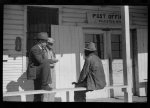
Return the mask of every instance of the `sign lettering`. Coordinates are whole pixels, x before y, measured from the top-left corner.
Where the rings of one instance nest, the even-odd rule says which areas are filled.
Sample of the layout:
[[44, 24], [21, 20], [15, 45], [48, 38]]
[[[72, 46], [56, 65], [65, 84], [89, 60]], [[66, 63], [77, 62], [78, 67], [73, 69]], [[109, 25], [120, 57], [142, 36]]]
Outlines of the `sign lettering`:
[[108, 24], [108, 25], [110, 24], [113, 25], [111, 24], [115, 25], [113, 24], [117, 25], [121, 24], [121, 13], [119, 12], [111, 12], [105, 11], [107, 12], [99, 11], [97, 12], [89, 12], [87, 13], [88, 17], [88, 23], [95, 24]]

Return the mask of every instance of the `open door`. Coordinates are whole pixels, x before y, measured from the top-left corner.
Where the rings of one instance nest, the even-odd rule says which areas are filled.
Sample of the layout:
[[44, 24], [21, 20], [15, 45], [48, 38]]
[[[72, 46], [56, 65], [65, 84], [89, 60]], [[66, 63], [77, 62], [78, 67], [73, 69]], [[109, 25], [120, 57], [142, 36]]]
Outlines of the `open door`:
[[[82, 29], [81, 27], [69, 26], [52, 25], [51, 28], [51, 35], [55, 40], [54, 46], [54, 50], [56, 54], [56, 58], [59, 58], [59, 62], [55, 64], [57, 65], [55, 66], [56, 76], [56, 88], [72, 88], [75, 86], [71, 84], [73, 83], [71, 82], [76, 82], [78, 79], [83, 63], [80, 62], [81, 59], [83, 59], [83, 38]], [[62, 101], [65, 101], [66, 99], [66, 97], [65, 92], [63, 93], [58, 93], [57, 92], [56, 97], [61, 97]], [[73, 100], [73, 93], [72, 91], [72, 96], [71, 100]]]

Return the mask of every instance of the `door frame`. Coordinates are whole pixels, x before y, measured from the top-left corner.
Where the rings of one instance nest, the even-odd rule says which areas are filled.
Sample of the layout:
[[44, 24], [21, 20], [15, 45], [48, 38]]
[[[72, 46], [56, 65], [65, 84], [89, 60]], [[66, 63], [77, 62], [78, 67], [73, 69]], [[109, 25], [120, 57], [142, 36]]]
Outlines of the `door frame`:
[[27, 50], [27, 18], [28, 14], [27, 16], [27, 10], [28, 6], [33, 7], [41, 7], [54, 8], [58, 8], [58, 25], [61, 25], [62, 23], [62, 13], [61, 15], [62, 10], [62, 6], [56, 5], [23, 5], [24, 7], [24, 34], [22, 44], [23, 48], [22, 46], [23, 54], [23, 66], [22, 64], [23, 72], [25, 72], [26, 71], [28, 63]]
[[107, 42], [106, 37], [107, 39], [106, 33], [107, 32], [100, 29], [83, 29], [83, 38], [84, 36], [83, 40], [85, 43], [85, 34], [104, 34], [104, 38], [103, 36], [104, 41], [103, 39], [104, 45], [104, 59], [108, 58], [107, 57]]

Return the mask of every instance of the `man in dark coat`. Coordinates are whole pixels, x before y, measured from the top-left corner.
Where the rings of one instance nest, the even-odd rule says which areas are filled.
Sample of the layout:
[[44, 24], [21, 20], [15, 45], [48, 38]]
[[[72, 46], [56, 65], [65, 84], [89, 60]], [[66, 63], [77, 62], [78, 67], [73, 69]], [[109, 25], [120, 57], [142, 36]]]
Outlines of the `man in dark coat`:
[[90, 42], [87, 47], [86, 49], [85, 47], [85, 61], [82, 71], [81, 71], [79, 79], [77, 83], [72, 83], [76, 85], [76, 87], [85, 87], [88, 89], [85, 91], [76, 91], [74, 95], [74, 98], [75, 102], [85, 102], [86, 100], [86, 92], [89, 91], [95, 90], [102, 89], [106, 86], [105, 76], [102, 63], [100, 59], [96, 54], [95, 56], [96, 47], [95, 49], [95, 44], [91, 42]]
[[[34, 89], [37, 90], [43, 89], [44, 90], [52, 90], [52, 88], [47, 84], [51, 84], [52, 82], [50, 71], [50, 64], [55, 63], [59, 60], [56, 60], [48, 59], [46, 55], [46, 45], [48, 38], [48, 34], [45, 32], [40, 32], [42, 33], [38, 33], [36, 40], [37, 40], [37, 44], [32, 47], [29, 54], [29, 62], [27, 72], [27, 79], [34, 80]], [[35, 101], [42, 101], [43, 99], [43, 95], [35, 95], [34, 100]]]

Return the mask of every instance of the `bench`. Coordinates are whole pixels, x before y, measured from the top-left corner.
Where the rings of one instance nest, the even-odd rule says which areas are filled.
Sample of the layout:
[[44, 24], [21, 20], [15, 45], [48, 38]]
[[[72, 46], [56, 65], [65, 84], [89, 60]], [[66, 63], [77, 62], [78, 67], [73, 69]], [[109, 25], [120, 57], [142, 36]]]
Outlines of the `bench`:
[[[51, 90], [53, 91], [40, 90], [36, 90], [22, 91], [11, 92], [7, 92], [3, 93], [3, 97], [10, 96], [19, 96], [17, 95], [21, 96], [21, 101], [24, 101], [25, 103], [26, 99], [26, 95], [39, 94], [54, 93], [62, 92], [66, 92], [66, 101], [69, 102], [70, 102], [70, 92], [75, 91], [82, 91], [87, 89], [83, 87], [79, 87], [77, 88], [69, 88], [55, 89]], [[115, 86], [107, 86], [103, 89], [109, 90], [110, 89], [120, 88], [123, 89], [124, 93], [124, 98], [125, 102], [132, 102], [132, 92], [131, 90], [133, 89], [130, 90], [128, 86], [122, 85], [117, 85]]]

